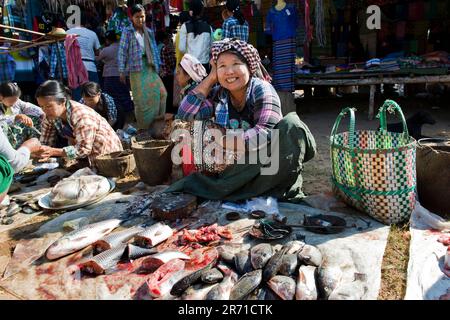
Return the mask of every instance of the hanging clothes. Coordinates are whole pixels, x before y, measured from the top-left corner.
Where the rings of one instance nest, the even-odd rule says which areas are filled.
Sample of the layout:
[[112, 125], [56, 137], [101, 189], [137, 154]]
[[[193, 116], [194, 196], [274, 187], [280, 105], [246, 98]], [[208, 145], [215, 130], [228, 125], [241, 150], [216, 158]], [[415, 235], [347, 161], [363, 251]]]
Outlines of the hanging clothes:
[[122, 8], [123, 7], [119, 7], [115, 9], [113, 14], [107, 25], [107, 31], [113, 30], [117, 34], [121, 34], [124, 29], [129, 27], [131, 24], [131, 22], [127, 13], [126, 9]]
[[147, 27], [155, 31], [155, 33], [160, 32], [166, 30], [165, 17], [167, 13], [163, 1], [155, 0], [150, 3], [144, 1], [144, 5], [148, 18], [146, 22]]
[[85, 83], [89, 81], [88, 72], [82, 60], [81, 55], [81, 51], [76, 35], [67, 35], [65, 42], [65, 47], [67, 58], [68, 75], [69, 85], [70, 89], [75, 89], [79, 87]]
[[13, 81], [15, 77], [16, 65], [16, 63], [13, 57], [9, 53], [5, 54], [0, 51], [0, 83], [6, 82]]
[[58, 42], [49, 46], [50, 54], [50, 68], [49, 77], [55, 79], [67, 79], [68, 77], [67, 61], [66, 56], [64, 44], [62, 42]]

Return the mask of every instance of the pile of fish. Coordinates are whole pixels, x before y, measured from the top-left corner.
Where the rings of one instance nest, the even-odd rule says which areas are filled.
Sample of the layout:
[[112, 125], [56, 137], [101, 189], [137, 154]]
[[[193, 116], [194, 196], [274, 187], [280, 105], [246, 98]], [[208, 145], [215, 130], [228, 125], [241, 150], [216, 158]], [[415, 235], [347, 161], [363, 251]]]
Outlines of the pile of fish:
[[37, 203], [40, 197], [36, 196], [33, 196], [30, 194], [28, 195], [17, 195], [10, 198], [9, 204], [3, 206], [0, 210], [0, 224], [7, 225], [13, 224], [15, 218], [19, 213], [28, 214], [32, 214], [42, 212], [42, 210]]
[[52, 206], [56, 208], [57, 207], [80, 204], [108, 193], [110, 189], [110, 183], [106, 177], [95, 175], [85, 175], [78, 177], [72, 177], [64, 179], [56, 184], [51, 191], [49, 198]]

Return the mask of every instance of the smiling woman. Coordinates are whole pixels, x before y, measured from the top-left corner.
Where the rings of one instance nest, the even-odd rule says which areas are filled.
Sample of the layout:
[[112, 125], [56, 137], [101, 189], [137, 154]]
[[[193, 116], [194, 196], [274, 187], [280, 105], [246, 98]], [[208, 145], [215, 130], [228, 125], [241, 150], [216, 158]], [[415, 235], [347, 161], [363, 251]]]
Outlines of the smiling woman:
[[[191, 125], [186, 125], [193, 133], [191, 149], [183, 147], [183, 165], [193, 164], [190, 175], [172, 185], [166, 192], [184, 191], [207, 199], [237, 201], [263, 195], [289, 200], [301, 199], [303, 195], [301, 188], [303, 164], [314, 157], [316, 150], [315, 141], [307, 126], [300, 120], [296, 113], [291, 113], [283, 118], [280, 100], [273, 86], [265, 80], [258, 52], [252, 45], [237, 39], [227, 39], [213, 43], [212, 48], [211, 73], [194, 89], [189, 92], [181, 103], [177, 118], [187, 121], [200, 120]], [[222, 132], [222, 136], [211, 138], [213, 132], [208, 132], [212, 125], [208, 124], [213, 117], [214, 125], [223, 128], [214, 132]], [[205, 168], [201, 163], [208, 163], [212, 158], [215, 163], [209, 166], [213, 170], [199, 171]], [[223, 159], [245, 160], [225, 164]], [[215, 154], [211, 157], [211, 145], [214, 145]], [[203, 144], [198, 142], [198, 137], [204, 137]], [[205, 139], [212, 139], [211, 143], [205, 143]], [[197, 172], [192, 173], [192, 168], [196, 168]], [[265, 156], [264, 152], [270, 152], [269, 156]], [[229, 154], [234, 153], [234, 157]]]
[[[42, 125], [42, 132], [41, 141], [43, 145], [40, 150], [39, 155], [41, 159], [46, 159], [52, 157], [66, 157], [69, 159], [79, 159], [87, 157], [92, 165], [95, 165], [94, 159], [98, 156], [123, 150], [120, 140], [112, 128], [107, 121], [92, 109], [74, 101], [70, 100], [70, 91], [57, 81], [50, 80], [42, 84], [38, 89], [36, 93], [36, 98], [39, 105], [45, 113], [46, 117]], [[57, 135], [66, 138], [69, 142], [69, 146], [62, 148], [54, 148], [56, 141]]]

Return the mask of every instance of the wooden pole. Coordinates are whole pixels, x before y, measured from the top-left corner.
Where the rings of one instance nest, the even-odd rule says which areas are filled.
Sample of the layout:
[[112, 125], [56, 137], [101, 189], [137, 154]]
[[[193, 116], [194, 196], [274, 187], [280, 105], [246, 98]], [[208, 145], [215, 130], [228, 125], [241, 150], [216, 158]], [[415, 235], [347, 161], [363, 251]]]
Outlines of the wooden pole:
[[1, 40], [16, 42], [29, 44], [33, 42], [32, 41], [22, 40], [10, 38], [4, 37], [0, 37], [0, 41]]
[[18, 31], [25, 32], [32, 34], [41, 36], [45, 36], [47, 34], [43, 33], [37, 32], [25, 29], [14, 27], [9, 26], [1, 24], [0, 23], [0, 28], [9, 29]]

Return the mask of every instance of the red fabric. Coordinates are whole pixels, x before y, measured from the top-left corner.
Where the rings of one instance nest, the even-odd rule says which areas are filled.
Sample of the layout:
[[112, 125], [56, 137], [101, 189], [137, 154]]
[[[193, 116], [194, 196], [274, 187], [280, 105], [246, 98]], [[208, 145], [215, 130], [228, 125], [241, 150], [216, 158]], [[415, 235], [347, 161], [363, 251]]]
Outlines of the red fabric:
[[81, 52], [79, 44], [76, 35], [67, 35], [65, 42], [65, 47], [67, 60], [68, 76], [68, 84], [71, 89], [75, 89], [89, 81], [88, 73], [84, 64], [81, 57]]
[[176, 8], [177, 8], [177, 10], [181, 12], [182, 10], [183, 12], [183, 0], [170, 0], [170, 6]]
[[409, 20], [411, 20], [416, 21], [421, 20], [424, 18], [425, 6], [423, 1], [415, 1], [417, 2], [410, 3], [408, 9], [408, 16]]
[[182, 168], [184, 176], [187, 176], [196, 171], [196, 169], [194, 163], [194, 158], [192, 153], [188, 145], [185, 145], [182, 150], [182, 162], [183, 160]]

